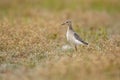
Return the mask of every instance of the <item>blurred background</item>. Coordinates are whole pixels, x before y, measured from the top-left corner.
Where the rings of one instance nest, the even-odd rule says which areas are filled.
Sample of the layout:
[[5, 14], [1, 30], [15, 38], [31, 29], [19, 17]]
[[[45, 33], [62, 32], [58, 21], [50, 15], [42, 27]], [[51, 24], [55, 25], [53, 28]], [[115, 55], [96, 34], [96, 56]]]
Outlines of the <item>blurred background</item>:
[[[0, 80], [120, 80], [120, 22], [120, 0], [0, 0]], [[67, 44], [65, 35], [67, 27], [61, 26], [61, 24], [67, 19], [71, 19], [73, 23], [73, 27], [78, 34], [86, 41], [90, 44], [88, 47], [79, 46], [77, 53], [73, 49], [65, 51], [61, 49], [62, 46]]]
[[1, 15], [3, 14], [7, 14], [11, 12], [16, 12], [21, 11], [21, 13], [25, 11], [32, 10], [30, 9], [34, 9], [37, 10], [35, 9], [42, 10], [54, 11], [58, 12], [56, 11], [71, 10], [77, 10], [79, 9], [83, 11], [90, 10], [100, 11], [104, 11], [112, 13], [116, 13], [120, 11], [120, 4], [119, 0], [63, 0], [59, 1], [55, 0], [10, 0], [12, 1], [6, 0], [1, 0], [0, 3], [0, 10]]

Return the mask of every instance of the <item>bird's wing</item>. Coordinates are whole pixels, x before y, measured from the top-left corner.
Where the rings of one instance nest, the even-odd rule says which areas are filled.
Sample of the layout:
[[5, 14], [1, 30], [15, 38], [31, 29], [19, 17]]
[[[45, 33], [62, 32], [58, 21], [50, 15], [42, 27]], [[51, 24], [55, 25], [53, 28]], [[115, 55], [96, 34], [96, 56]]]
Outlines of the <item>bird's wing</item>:
[[88, 45], [88, 43], [83, 41], [82, 38], [81, 39], [77, 33], [74, 33], [74, 37], [81, 42], [86, 45]]

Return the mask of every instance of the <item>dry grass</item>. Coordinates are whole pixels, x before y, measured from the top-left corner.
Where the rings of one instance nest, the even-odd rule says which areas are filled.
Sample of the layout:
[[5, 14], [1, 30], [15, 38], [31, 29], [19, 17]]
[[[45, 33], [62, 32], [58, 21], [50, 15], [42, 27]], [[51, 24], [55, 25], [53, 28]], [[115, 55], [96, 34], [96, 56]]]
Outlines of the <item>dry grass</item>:
[[[36, 6], [39, 3], [35, 2], [34, 3], [35, 5], [31, 6], [31, 2], [30, 5], [24, 8], [20, 7], [20, 6], [16, 8], [10, 7], [7, 11], [3, 9], [1, 13], [0, 12], [1, 17], [0, 22], [0, 80], [119, 80], [120, 78], [120, 22], [119, 24], [120, 19], [119, 10], [114, 13], [112, 13], [106, 10], [98, 11], [90, 9], [89, 8], [84, 11], [84, 10], [77, 8], [74, 11], [72, 6], [71, 8], [73, 9], [69, 9], [65, 6], [59, 11], [55, 9], [54, 11], [50, 11], [48, 10], [52, 10], [48, 8], [44, 9], [39, 6]], [[81, 36], [84, 40], [88, 41], [90, 45], [86, 47], [82, 46], [80, 46], [78, 51], [77, 52], [72, 49], [70, 50], [64, 51], [61, 49], [64, 44], [69, 44], [66, 42], [65, 33], [67, 28], [61, 25], [62, 22], [68, 18], [71, 18], [73, 21], [74, 28]], [[109, 4], [113, 3], [113, 5], [118, 4], [116, 0], [109, 0], [111, 1], [106, 0], [105, 3], [109, 5]], [[15, 0], [17, 1], [11, 4], [12, 6], [16, 6], [18, 0]], [[85, 4], [87, 4], [91, 5], [92, 0], [88, 0], [89, 2]], [[44, 7], [47, 4], [44, 1], [45, 5], [41, 5]], [[9, 3], [3, 2], [8, 5], [10, 2]], [[58, 2], [54, 2], [58, 4], [60, 3]], [[74, 4], [78, 4], [75, 1]], [[86, 7], [82, 8], [85, 9]], [[83, 3], [85, 3], [84, 0]], [[77, 1], [79, 0], [74, 0]]]

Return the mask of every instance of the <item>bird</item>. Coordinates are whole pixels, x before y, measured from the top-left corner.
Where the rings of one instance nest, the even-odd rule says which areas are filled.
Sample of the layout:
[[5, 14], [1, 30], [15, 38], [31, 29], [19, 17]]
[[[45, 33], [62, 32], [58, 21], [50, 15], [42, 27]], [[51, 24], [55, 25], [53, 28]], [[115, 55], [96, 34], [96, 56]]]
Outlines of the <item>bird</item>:
[[72, 26], [72, 21], [70, 20], [67, 20], [61, 24], [63, 25], [67, 25], [68, 26], [66, 34], [67, 41], [72, 45], [73, 45], [76, 51], [77, 51], [77, 46], [80, 45], [88, 45], [88, 43], [83, 40], [74, 30]]

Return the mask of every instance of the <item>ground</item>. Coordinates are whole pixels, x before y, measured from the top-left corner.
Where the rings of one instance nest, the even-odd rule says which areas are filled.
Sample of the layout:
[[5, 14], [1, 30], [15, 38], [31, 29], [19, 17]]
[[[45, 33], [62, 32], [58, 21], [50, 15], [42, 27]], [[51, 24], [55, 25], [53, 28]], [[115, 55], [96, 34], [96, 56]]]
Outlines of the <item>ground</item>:
[[[11, 0], [13, 1], [5, 0], [1, 0], [0, 3], [0, 80], [120, 80], [120, 0], [59, 0], [61, 1], [55, 0]], [[73, 50], [75, 49], [62, 50], [62, 46], [70, 44], [66, 40], [65, 34], [68, 27], [60, 25], [67, 19], [71, 19], [73, 23], [73, 28], [83, 39], [90, 44], [87, 46], [79, 46], [77, 51]]]

